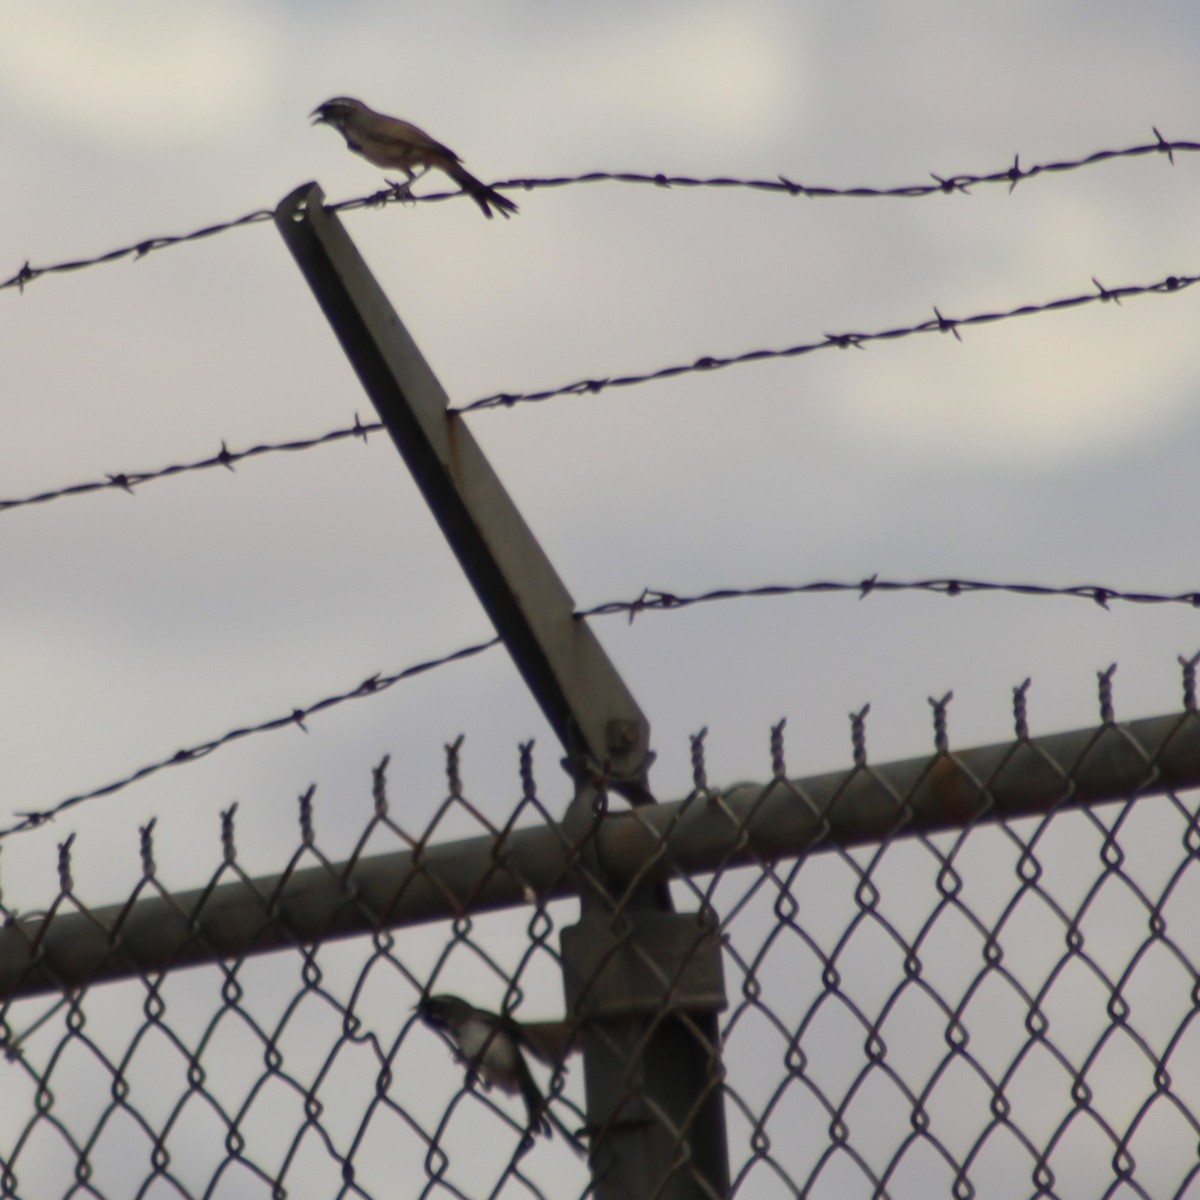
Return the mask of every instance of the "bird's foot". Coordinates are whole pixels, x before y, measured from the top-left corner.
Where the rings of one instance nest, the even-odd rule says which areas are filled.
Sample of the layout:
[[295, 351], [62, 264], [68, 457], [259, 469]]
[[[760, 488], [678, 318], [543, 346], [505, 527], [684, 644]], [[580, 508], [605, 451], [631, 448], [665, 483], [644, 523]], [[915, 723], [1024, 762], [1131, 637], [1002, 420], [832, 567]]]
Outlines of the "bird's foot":
[[384, 179], [388, 185], [387, 198], [404, 203], [415, 203], [416, 199], [412, 192], [412, 179], [402, 181]]

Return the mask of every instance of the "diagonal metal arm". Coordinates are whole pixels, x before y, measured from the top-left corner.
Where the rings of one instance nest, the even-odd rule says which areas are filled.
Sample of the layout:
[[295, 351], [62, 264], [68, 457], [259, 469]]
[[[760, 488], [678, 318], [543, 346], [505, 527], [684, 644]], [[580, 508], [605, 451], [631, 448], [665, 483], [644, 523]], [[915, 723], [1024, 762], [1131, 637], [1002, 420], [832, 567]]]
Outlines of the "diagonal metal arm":
[[289, 194], [276, 209], [276, 224], [488, 614], [545, 715], [577, 768], [587, 762], [610, 773], [614, 784], [633, 799], [643, 799], [649, 744], [649, 724], [589, 626], [573, 616], [575, 603], [460, 416], [448, 411], [448, 397], [336, 216], [323, 207], [324, 193], [312, 182]]

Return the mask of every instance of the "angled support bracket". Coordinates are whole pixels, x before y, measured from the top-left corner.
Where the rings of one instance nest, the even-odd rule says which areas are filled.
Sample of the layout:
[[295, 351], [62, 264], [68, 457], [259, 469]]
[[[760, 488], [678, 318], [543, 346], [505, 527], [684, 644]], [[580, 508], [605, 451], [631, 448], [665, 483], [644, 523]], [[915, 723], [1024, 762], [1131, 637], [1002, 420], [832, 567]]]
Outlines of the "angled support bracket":
[[575, 603], [461, 417], [449, 411], [447, 395], [362, 258], [336, 214], [324, 208], [321, 188], [313, 182], [296, 189], [278, 205], [274, 221], [493, 623], [577, 772], [587, 769], [611, 780], [611, 786], [635, 802], [647, 798], [645, 777], [649, 761], [649, 724], [588, 624], [574, 616]]

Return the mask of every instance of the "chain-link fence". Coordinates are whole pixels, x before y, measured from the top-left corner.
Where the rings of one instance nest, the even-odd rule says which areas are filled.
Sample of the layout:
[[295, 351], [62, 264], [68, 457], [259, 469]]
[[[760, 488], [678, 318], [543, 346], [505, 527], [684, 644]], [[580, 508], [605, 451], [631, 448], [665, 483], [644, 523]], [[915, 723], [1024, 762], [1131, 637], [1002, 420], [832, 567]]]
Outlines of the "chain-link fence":
[[[174, 896], [157, 879], [151, 828], [142, 831], [143, 876], [125, 904], [96, 911], [72, 888], [69, 841], [60, 852], [61, 894], [49, 913], [8, 916], [0, 947], [5, 1056], [0, 1123], [2, 1197], [549, 1196], [625, 1194], [622, 1158], [646, 1137], [669, 1150], [632, 1196], [702, 1194], [723, 1152], [696, 1139], [716, 1104], [727, 1132], [729, 1193], [746, 1197], [1199, 1196], [1200, 1032], [1193, 1020], [1200, 988], [1200, 821], [1191, 787], [1200, 782], [1200, 727], [1190, 689], [1183, 714], [1118, 726], [1107, 709], [1097, 729], [1031, 740], [1018, 688], [1016, 740], [969, 753], [948, 751], [944, 705], [935, 705], [936, 753], [904, 764], [868, 764], [861, 714], [853, 720], [854, 766], [838, 775], [789, 780], [778, 728], [769, 780], [718, 791], [706, 780], [702, 734], [693, 741], [695, 788], [683, 801], [624, 809], [592, 781], [539, 799], [527, 746], [508, 821], [498, 829], [459, 781], [456, 746], [449, 749], [449, 794], [416, 835], [389, 806], [382, 765], [357, 851], [349, 862], [328, 862], [313, 836], [312, 793], [301, 799], [298, 847], [278, 877], [252, 880], [238, 867], [232, 811], [223, 821], [221, 861], [204, 889]], [[474, 1046], [445, 994], [504, 1017]], [[542, 1105], [517, 1062], [492, 1051], [523, 1046]], [[643, 904], [647, 892], [669, 888], [675, 913]]]

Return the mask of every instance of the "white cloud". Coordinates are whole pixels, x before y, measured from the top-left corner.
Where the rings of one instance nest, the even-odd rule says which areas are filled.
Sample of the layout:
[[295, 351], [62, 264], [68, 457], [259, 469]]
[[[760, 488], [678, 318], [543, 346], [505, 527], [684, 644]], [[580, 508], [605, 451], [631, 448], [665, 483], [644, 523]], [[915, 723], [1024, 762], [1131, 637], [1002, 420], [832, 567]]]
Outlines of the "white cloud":
[[14, 104], [91, 139], [115, 145], [177, 144], [204, 140], [219, 132], [222, 122], [236, 121], [266, 96], [277, 65], [277, 43], [264, 21], [225, 4], [168, 7], [145, 0], [99, 6], [84, 0], [61, 0], [52, 4], [9, 6], [0, 52], [0, 86]]
[[1136, 303], [1162, 306], [1136, 315], [1104, 313], [1038, 318], [1024, 327], [965, 330], [964, 345], [943, 341], [922, 346], [872, 348], [846, 383], [855, 396], [838, 412], [862, 437], [905, 452], [936, 458], [947, 455], [972, 461], [1031, 465], [1078, 462], [1115, 453], [1140, 439], [1150, 439], [1176, 419], [1186, 404], [1192, 368], [1184, 352], [1188, 315], [1181, 301], [1146, 299]]
[[662, 160], [673, 150], [728, 161], [731, 148], [746, 149], [771, 137], [782, 124], [791, 123], [797, 109], [809, 109], [795, 100], [796, 89], [813, 74], [806, 67], [807, 50], [797, 22], [791, 17], [785, 22], [770, 19], [764, 10], [732, 7], [697, 6], [634, 14], [623, 24], [609, 22], [576, 34], [568, 44], [556, 33], [557, 76], [553, 86], [560, 105], [573, 114], [561, 131], [578, 142], [581, 121], [593, 148], [602, 147], [606, 129], [627, 155], [634, 147], [654, 147]]
[[[854, 399], [842, 412], [856, 430], [918, 454], [967, 456], [968, 460], [1037, 464], [1074, 462], [1116, 453], [1140, 440], [1151, 442], [1163, 435], [1189, 403], [1195, 364], [1188, 332], [1194, 322], [1194, 295], [1131, 297], [1121, 306], [1098, 304], [961, 330], [962, 346], [947, 337], [920, 337], [904, 345], [876, 346], [852, 358]], [[936, 267], [936, 278], [917, 267], [905, 283], [903, 255], [882, 258], [902, 283], [881, 326], [927, 320], [935, 303], [952, 319], [1094, 293], [1093, 276], [1109, 287], [1149, 284], [1187, 267], [1188, 255], [1163, 248], [1160, 224], [1179, 222], [1177, 181], [1186, 167], [1164, 180], [1142, 168], [1138, 192], [1122, 189], [1120, 172], [1031, 183], [1020, 204], [996, 191], [947, 206], [923, 208], [910, 227], [911, 251]], [[1137, 205], [1150, 219], [1132, 218]], [[918, 304], [922, 291], [929, 297], [927, 308]]]

